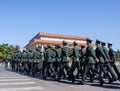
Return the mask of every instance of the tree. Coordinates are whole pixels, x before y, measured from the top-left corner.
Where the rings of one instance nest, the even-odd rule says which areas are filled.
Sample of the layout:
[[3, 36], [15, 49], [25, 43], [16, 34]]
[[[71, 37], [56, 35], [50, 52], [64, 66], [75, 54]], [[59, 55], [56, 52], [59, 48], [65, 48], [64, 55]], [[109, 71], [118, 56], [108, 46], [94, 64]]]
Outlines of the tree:
[[16, 45], [17, 46], [6, 44], [0, 44], [0, 59], [1, 59], [5, 58], [8, 53], [16, 52], [20, 51], [20, 46]]

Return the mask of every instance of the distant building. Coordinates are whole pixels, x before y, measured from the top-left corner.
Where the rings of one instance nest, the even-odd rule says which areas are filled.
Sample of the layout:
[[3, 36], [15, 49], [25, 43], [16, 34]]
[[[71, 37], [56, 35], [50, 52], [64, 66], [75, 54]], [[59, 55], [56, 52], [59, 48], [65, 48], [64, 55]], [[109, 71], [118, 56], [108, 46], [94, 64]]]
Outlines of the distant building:
[[59, 34], [49, 33], [41, 32], [39, 33], [31, 39], [27, 45], [25, 46], [26, 50], [32, 49], [31, 50], [35, 51], [35, 48], [39, 46], [43, 47], [42, 48], [42, 50], [44, 50], [44, 46], [46, 46], [48, 44], [54, 44], [52, 45], [58, 44], [62, 44], [63, 39], [64, 40], [67, 41], [69, 46], [72, 46], [73, 42], [74, 41], [78, 42], [78, 45], [86, 45], [86, 39], [89, 37], [83, 36], [75, 36], [71, 35]]

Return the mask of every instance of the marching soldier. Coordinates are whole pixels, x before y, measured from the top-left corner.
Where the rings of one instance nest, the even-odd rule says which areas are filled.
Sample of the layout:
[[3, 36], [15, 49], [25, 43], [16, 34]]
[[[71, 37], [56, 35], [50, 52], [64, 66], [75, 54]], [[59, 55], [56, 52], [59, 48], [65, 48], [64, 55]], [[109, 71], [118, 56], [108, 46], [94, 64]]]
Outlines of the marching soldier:
[[[91, 39], [87, 39], [86, 41], [87, 45], [86, 52], [86, 61], [85, 59], [86, 63], [85, 66], [83, 70], [82, 81], [81, 79], [81, 84], [84, 85], [85, 83], [84, 84], [87, 74], [87, 73], [90, 69], [93, 73], [93, 77], [94, 76], [95, 68], [95, 63], [97, 62], [99, 62], [99, 61], [95, 55], [94, 50], [91, 44], [92, 42], [92, 40]], [[95, 61], [96, 61], [96, 62], [95, 62]]]
[[15, 71], [18, 71], [18, 53], [16, 52], [15, 51], [14, 55], [15, 67]]
[[28, 67], [27, 64], [28, 58], [27, 51], [23, 50], [22, 55], [22, 61], [23, 69], [24, 73], [27, 72]]
[[116, 74], [112, 68], [110, 64], [111, 60], [109, 56], [107, 48], [105, 47], [106, 43], [102, 42], [101, 44], [103, 49], [103, 51], [105, 55], [109, 61], [107, 62], [105, 62], [105, 67], [106, 67], [108, 72], [110, 72], [110, 73], [112, 77], [113, 78], [109, 78], [109, 83], [110, 83], [117, 79]]
[[58, 43], [55, 47], [55, 51], [54, 49], [55, 53], [55, 62], [54, 67], [55, 65], [55, 71], [56, 75], [57, 75], [59, 71], [61, 66], [60, 67], [61, 62], [62, 50], [60, 45]]
[[96, 41], [96, 47], [97, 45], [96, 51], [96, 55], [99, 60], [99, 67], [101, 67], [97, 69], [99, 69], [99, 75], [100, 85], [103, 85], [104, 81], [102, 75], [103, 72], [108, 78], [110, 82], [112, 79], [110, 76], [111, 75], [107, 73], [109, 72], [105, 69], [105, 63], [108, 62], [109, 62], [109, 61], [105, 55], [105, 54], [102, 47], [100, 45], [101, 41], [97, 40]]
[[72, 83], [74, 83], [76, 75], [75, 77], [74, 73], [75, 69], [77, 68], [79, 74], [80, 70], [80, 63], [79, 58], [80, 54], [79, 53], [79, 49], [77, 45], [78, 45], [78, 43], [74, 41], [73, 43], [74, 49], [73, 47], [72, 52], [70, 56], [72, 59], [72, 65], [70, 71], [69, 77], [72, 79]]
[[86, 61], [86, 50], [84, 45], [81, 45], [80, 54], [80, 63], [81, 71], [80, 69], [81, 76], [83, 72], [83, 68], [85, 67], [86, 63], [85, 59]]
[[18, 71], [21, 71], [21, 57], [22, 55], [20, 51], [17, 53], [18, 66]]
[[40, 75], [41, 73], [43, 69], [42, 70], [43, 66], [43, 58], [42, 60], [43, 56], [41, 49], [41, 46], [39, 46], [38, 48], [37, 46], [35, 53], [34, 51], [34, 56], [33, 69], [33, 75], [35, 75], [35, 73], [40, 72]]
[[44, 57], [43, 62], [43, 70], [42, 71], [43, 79], [46, 79], [47, 73], [48, 72], [47, 65], [47, 55], [46, 57], [47, 53], [46, 55], [47, 51], [47, 47], [44, 47], [43, 57], [44, 55], [43, 59]]
[[109, 53], [110, 61], [111, 59], [111, 64], [118, 77], [119, 81], [120, 79], [120, 73], [115, 64], [115, 60], [116, 62], [115, 58], [115, 54], [113, 49], [112, 48], [112, 44], [110, 43], [108, 43]]
[[61, 65], [60, 69], [58, 73], [58, 79], [56, 80], [60, 81], [61, 79], [61, 77], [64, 73], [64, 68], [66, 70], [67, 74], [65, 75], [68, 75], [69, 69], [69, 60], [70, 62], [69, 53], [69, 49], [67, 45], [67, 43], [68, 42], [64, 41], [61, 43], [63, 44], [62, 53]]
[[31, 70], [32, 68], [33, 70], [32, 65], [34, 61], [34, 52], [31, 51], [33, 50], [29, 50], [28, 55], [27, 53], [28, 58], [27, 63], [27, 68], [28, 66], [27, 73], [29, 74]]
[[48, 48], [46, 52], [46, 63], [45, 74], [49, 74], [50, 77], [54, 78], [55, 77], [54, 64], [53, 65], [54, 59], [54, 53], [52, 49], [52, 47], [49, 43], [48, 45]]

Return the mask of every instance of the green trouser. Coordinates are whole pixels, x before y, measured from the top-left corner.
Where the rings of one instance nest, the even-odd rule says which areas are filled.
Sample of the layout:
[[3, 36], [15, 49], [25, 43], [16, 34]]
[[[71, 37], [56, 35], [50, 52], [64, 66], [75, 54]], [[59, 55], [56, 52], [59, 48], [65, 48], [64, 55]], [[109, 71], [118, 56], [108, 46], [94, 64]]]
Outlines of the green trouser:
[[[79, 62], [73, 62], [69, 73], [69, 78], [73, 80], [74, 82], [75, 79], [74, 72], [77, 67], [77, 69], [79, 74], [80, 70], [80, 67]], [[77, 75], [77, 74], [76, 73], [76, 75]]]
[[32, 62], [27, 62], [27, 73], [29, 74], [32, 68]]
[[61, 59], [59, 58], [58, 57], [54, 63], [55, 71], [55, 72], [57, 75], [60, 69], [61, 64], [60, 66], [61, 62], [60, 64]]
[[110, 63], [113, 68], [113, 69], [116, 73], [118, 77], [119, 81], [120, 79], [120, 73], [117, 67], [116, 66], [115, 62], [111, 62], [113, 63]]
[[28, 61], [24, 62], [24, 71], [28, 72], [28, 62], [26, 62]]
[[66, 75], [68, 75], [70, 67], [69, 68], [69, 63], [67, 62], [62, 62], [61, 65], [60, 69], [58, 73], [58, 81], [60, 81], [61, 76], [64, 75], [64, 68], [66, 71]]
[[47, 62], [45, 65], [45, 69], [43, 70], [45, 70], [44, 75], [46, 78], [47, 75], [50, 76], [54, 74], [55, 74], [53, 63], [54, 62]]
[[[101, 74], [104, 74], [107, 78], [108, 76], [109, 81], [112, 81], [112, 79], [110, 75], [106, 69], [105, 70], [105, 66], [106, 68], [105, 63], [100, 63], [99, 66], [100, 64], [99, 68], [100, 67], [99, 75], [99, 79], [100, 83], [101, 83], [105, 82], [103, 80], [103, 75]], [[110, 66], [107, 66], [107, 70], [108, 68]]]
[[32, 72], [34, 76], [37, 72], [40, 72], [40, 75], [43, 67], [43, 63], [41, 62], [34, 62], [33, 64], [33, 68]]
[[107, 67], [108, 73], [109, 71], [111, 75], [114, 80], [117, 80], [117, 76], [114, 70], [110, 64], [111, 63], [105, 63], [106, 69]]
[[15, 71], [18, 71], [19, 65], [18, 61], [15, 61]]
[[82, 78], [82, 82], [84, 82], [86, 78], [88, 71], [91, 70], [94, 76], [95, 70], [95, 64], [87, 64], [84, 66]]

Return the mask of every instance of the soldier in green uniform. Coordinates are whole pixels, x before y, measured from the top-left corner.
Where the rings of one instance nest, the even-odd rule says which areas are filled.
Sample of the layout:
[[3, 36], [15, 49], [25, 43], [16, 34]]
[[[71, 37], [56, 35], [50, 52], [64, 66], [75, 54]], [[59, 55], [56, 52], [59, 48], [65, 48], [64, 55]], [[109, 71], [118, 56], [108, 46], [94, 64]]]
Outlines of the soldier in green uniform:
[[101, 41], [97, 40], [96, 41], [96, 47], [97, 45], [96, 51], [96, 55], [99, 60], [99, 67], [98, 65], [99, 69], [98, 67], [99, 71], [99, 75], [100, 85], [103, 85], [104, 82], [102, 74], [103, 72], [108, 78], [110, 82], [112, 80], [110, 76], [111, 75], [107, 73], [109, 72], [105, 69], [105, 63], [109, 61], [105, 55], [105, 54], [102, 47], [100, 45]]
[[34, 51], [34, 56], [33, 69], [33, 75], [35, 75], [35, 73], [39, 72], [41, 76], [43, 65], [43, 56], [41, 48], [41, 46], [39, 46], [38, 48], [37, 46], [35, 53]]
[[27, 51], [23, 50], [22, 57], [22, 62], [23, 68], [23, 72], [26, 73], [28, 68], [27, 64], [28, 58]]
[[[53, 52], [51, 44], [48, 44], [48, 48], [46, 52], [46, 63], [45, 74], [50, 74], [49, 75], [52, 79], [53, 78], [55, 77], [54, 64], [53, 65], [54, 61], [54, 52]], [[47, 70], [48, 70], [48, 71], [47, 72]], [[46, 76], [47, 76], [47, 75], [46, 75]]]
[[43, 79], [46, 79], [47, 73], [48, 72], [47, 65], [47, 56], [46, 55], [47, 51], [47, 47], [45, 45], [43, 55], [44, 56], [43, 59], [43, 70], [42, 71]]
[[15, 71], [18, 71], [18, 52], [15, 52], [14, 55], [15, 67]]
[[61, 62], [62, 50], [60, 45], [58, 44], [56, 45], [55, 46], [55, 51], [54, 49], [55, 53], [55, 61], [54, 65], [55, 69], [55, 74], [57, 75], [59, 71], [61, 66], [60, 67]]
[[21, 55], [22, 55], [20, 51], [19, 50], [17, 54], [18, 66], [18, 71], [21, 71]]
[[4, 60], [5, 62], [5, 66], [6, 68], [10, 68], [11, 60], [12, 62], [11, 53], [9, 53]]
[[115, 58], [115, 54], [113, 49], [112, 48], [112, 44], [110, 43], [108, 43], [109, 53], [110, 61], [111, 59], [111, 64], [118, 77], [119, 81], [120, 79], [120, 73], [115, 64], [115, 60], [116, 62]]
[[33, 68], [32, 69], [33, 66], [32, 65], [34, 61], [34, 52], [31, 51], [33, 50], [29, 50], [28, 55], [27, 53], [28, 57], [27, 66], [28, 67], [27, 71], [28, 75], [30, 72]]
[[58, 73], [58, 79], [56, 80], [60, 81], [61, 79], [61, 77], [64, 73], [64, 68], [66, 70], [67, 74], [65, 75], [68, 75], [69, 69], [69, 60], [70, 62], [69, 53], [69, 49], [67, 45], [67, 42], [65, 41], [62, 42], [63, 45], [62, 52], [61, 65], [60, 69]]
[[84, 45], [79, 46], [81, 47], [80, 52], [80, 68], [81, 66], [80, 72], [82, 76], [83, 70], [84, 66], [85, 68], [86, 60], [85, 62], [86, 58], [86, 50]]
[[111, 59], [110, 59], [107, 48], [105, 47], [106, 43], [102, 42], [101, 44], [103, 49], [103, 51], [105, 55], [109, 61], [107, 62], [105, 62], [105, 67], [106, 67], [108, 72], [110, 72], [110, 73], [112, 77], [113, 78], [109, 78], [109, 83], [110, 83], [117, 79], [116, 75], [114, 74], [116, 74], [114, 70], [112, 68], [110, 64]]
[[73, 47], [75, 48], [73, 48], [71, 53], [70, 56], [72, 60], [72, 65], [70, 71], [69, 77], [71, 78], [72, 82], [73, 83], [74, 83], [76, 76], [74, 74], [75, 69], [77, 68], [79, 74], [80, 70], [80, 63], [79, 59], [80, 55], [78, 45], [77, 47], [78, 44], [75, 40], [73, 43]]
[[11, 66], [13, 71], [15, 70], [15, 62], [14, 57], [14, 53], [12, 53], [11, 58], [12, 58], [11, 62]]
[[99, 62], [99, 61], [95, 55], [94, 50], [91, 44], [92, 42], [92, 40], [91, 39], [87, 39], [86, 41], [87, 45], [86, 52], [86, 61], [85, 59], [86, 63], [85, 66], [83, 70], [83, 73], [81, 83], [82, 85], [86, 84], [84, 82], [86, 78], [88, 72], [90, 69], [93, 73], [93, 77], [94, 76], [95, 68], [95, 63], [98, 62]]

